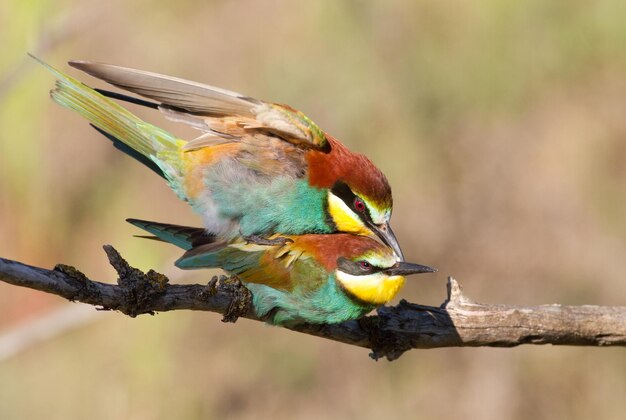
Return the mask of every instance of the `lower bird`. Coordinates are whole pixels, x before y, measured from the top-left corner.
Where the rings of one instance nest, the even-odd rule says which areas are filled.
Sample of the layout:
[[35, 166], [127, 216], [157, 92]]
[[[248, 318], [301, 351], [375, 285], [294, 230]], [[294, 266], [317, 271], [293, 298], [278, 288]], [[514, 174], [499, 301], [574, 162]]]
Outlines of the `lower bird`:
[[404, 284], [406, 275], [433, 272], [437, 270], [426, 266], [401, 261], [390, 247], [368, 237], [349, 234], [330, 234], [282, 235], [286, 240], [276, 244], [261, 245], [244, 241], [224, 241], [200, 228], [182, 226], [132, 219], [127, 219], [130, 223], [152, 234], [151, 239], [156, 239], [176, 245], [187, 251], [175, 263], [181, 269], [194, 269], [218, 267], [239, 278], [253, 294], [253, 306], [257, 316], [270, 324], [281, 325], [292, 325], [302, 323], [325, 324], [337, 323], [361, 317], [373, 309], [392, 300]]

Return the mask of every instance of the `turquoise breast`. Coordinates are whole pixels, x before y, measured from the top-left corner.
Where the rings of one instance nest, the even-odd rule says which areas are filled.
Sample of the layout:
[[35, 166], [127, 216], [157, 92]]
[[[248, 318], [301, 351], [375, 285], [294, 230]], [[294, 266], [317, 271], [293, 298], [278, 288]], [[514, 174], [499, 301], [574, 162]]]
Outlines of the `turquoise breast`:
[[326, 215], [327, 190], [312, 187], [304, 180], [286, 176], [274, 178], [265, 182], [243, 183], [226, 187], [221, 185], [211, 185], [211, 194], [218, 208], [219, 215], [227, 219], [238, 220], [241, 233], [245, 236], [279, 233], [294, 235], [309, 233], [332, 233], [334, 230]]
[[291, 292], [285, 292], [263, 285], [249, 283], [245, 286], [253, 293], [253, 303], [257, 316], [272, 324], [279, 325], [292, 325], [302, 323], [314, 323], [318, 324], [329, 323], [339, 323], [347, 320], [359, 318], [375, 308], [371, 305], [363, 305], [352, 300], [340, 289], [335, 280], [334, 276], [330, 276], [325, 284], [320, 288], [312, 293], [310, 290], [305, 294], [297, 289]]

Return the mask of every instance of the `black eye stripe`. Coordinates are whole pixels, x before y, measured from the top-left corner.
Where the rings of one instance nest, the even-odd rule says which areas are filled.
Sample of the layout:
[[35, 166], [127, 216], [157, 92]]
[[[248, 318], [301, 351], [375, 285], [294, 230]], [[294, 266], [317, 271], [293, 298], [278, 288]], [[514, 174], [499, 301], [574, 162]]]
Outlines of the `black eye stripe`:
[[339, 257], [337, 261], [337, 266], [339, 270], [347, 273], [353, 275], [367, 275], [382, 271], [384, 269], [371, 265], [367, 268], [362, 266], [360, 261], [353, 261], [348, 259], [344, 257]]
[[364, 207], [364, 211], [359, 211], [355, 206], [355, 201], [357, 197], [352, 191], [346, 183], [339, 181], [335, 183], [335, 184], [331, 190], [331, 192], [342, 200], [347, 206], [353, 210], [365, 220], [365, 221], [372, 222], [368, 207], [362, 199]]
[[344, 183], [340, 181], [337, 181], [332, 188], [332, 193], [341, 198], [344, 202], [349, 203], [353, 201], [356, 197], [350, 188]]

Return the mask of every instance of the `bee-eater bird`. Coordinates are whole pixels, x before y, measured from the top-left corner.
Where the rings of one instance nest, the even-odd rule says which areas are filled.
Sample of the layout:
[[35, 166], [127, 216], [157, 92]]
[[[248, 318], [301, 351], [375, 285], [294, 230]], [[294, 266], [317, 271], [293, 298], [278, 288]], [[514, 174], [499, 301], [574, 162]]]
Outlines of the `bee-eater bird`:
[[[347, 233], [379, 238], [403, 260], [402, 252], [389, 223], [392, 210], [391, 188], [384, 174], [364, 155], [352, 152], [337, 140], [324, 132], [305, 115], [289, 106], [266, 102], [223, 89], [172, 77], [112, 65], [81, 61], [69, 61], [70, 65], [111, 84], [156, 101], [152, 102], [111, 92], [97, 91], [42, 62], [58, 79], [51, 96], [58, 104], [76, 111], [110, 139], [116, 147], [140, 161], [162, 176], [181, 199], [186, 200], [202, 217], [207, 231], [221, 238], [230, 239], [241, 237], [259, 244], [267, 243], [267, 238], [277, 233], [284, 235]], [[111, 97], [158, 109], [169, 119], [189, 124], [203, 133], [198, 138], [186, 141], [142, 120], [99, 92]]]
[[205, 229], [131, 219], [128, 222], [156, 236], [150, 238], [168, 242], [186, 250], [185, 254], [176, 262], [176, 266], [183, 269], [218, 267], [239, 278], [252, 293], [254, 310], [259, 318], [276, 325], [290, 325], [300, 323], [336, 323], [358, 318], [375, 308], [392, 300], [405, 282], [405, 275], [437, 271], [426, 266], [401, 261], [391, 248], [369, 237], [347, 234], [314, 234], [286, 236], [289, 240], [280, 244], [264, 245], [249, 243], [242, 239], [226, 242], [206, 233]]

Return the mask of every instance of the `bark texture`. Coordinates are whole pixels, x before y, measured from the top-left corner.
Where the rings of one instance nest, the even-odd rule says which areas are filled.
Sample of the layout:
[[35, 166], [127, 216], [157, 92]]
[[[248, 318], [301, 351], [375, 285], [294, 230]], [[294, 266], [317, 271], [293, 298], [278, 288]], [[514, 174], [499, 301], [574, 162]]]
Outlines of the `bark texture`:
[[[395, 360], [408, 350], [416, 348], [479, 346], [512, 347], [524, 344], [582, 345], [591, 346], [626, 346], [626, 307], [545, 305], [526, 307], [495, 304], [480, 304], [472, 301], [463, 294], [457, 280], [448, 278], [448, 299], [439, 307], [425, 306], [402, 301], [396, 306], [378, 308], [377, 315], [333, 325], [297, 325], [289, 329], [300, 332], [370, 349], [373, 359], [385, 357], [389, 360]], [[214, 278], [206, 285], [171, 285], [165, 276], [152, 270], [145, 273], [131, 266], [110, 246], [104, 246], [109, 260], [118, 273], [117, 285], [91, 280], [75, 268], [59, 264], [52, 270], [32, 266], [15, 261], [0, 258], [0, 280], [18, 286], [26, 287], [61, 296], [67, 299], [97, 306], [99, 310], [117, 310], [132, 317], [142, 314], [186, 309], [217, 312], [223, 314], [223, 322], [234, 322], [240, 317], [258, 320], [251, 307], [251, 294], [238, 280], [226, 277]]]

